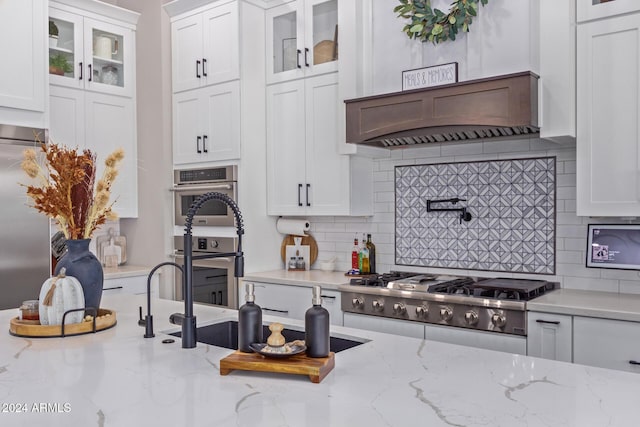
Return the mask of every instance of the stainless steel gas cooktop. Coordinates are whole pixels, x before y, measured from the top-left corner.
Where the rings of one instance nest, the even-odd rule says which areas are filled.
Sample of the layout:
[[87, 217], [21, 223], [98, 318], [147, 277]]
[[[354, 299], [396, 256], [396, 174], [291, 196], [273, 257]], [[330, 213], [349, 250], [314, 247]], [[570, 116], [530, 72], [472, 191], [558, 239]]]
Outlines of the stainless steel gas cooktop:
[[443, 325], [467, 328], [492, 332], [526, 335], [526, 302], [556, 288], [557, 284], [542, 280], [503, 278], [482, 278], [447, 275], [439, 275], [393, 271], [389, 273], [353, 278], [349, 285], [341, 285], [343, 311]]

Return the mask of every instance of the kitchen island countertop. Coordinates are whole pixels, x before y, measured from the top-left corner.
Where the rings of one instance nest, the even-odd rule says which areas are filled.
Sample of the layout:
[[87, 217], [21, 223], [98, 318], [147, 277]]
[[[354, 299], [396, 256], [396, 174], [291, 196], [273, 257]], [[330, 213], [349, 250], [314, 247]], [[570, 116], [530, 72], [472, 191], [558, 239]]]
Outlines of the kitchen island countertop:
[[[8, 333], [9, 320], [17, 314], [17, 309], [0, 311], [0, 321], [6, 325], [0, 340], [0, 425], [110, 426], [176, 426], [403, 426], [416, 423], [427, 426], [503, 426], [507, 427], [564, 426], [636, 426], [639, 415], [640, 375], [366, 331], [333, 326], [331, 332], [371, 340], [359, 346], [336, 354], [336, 368], [319, 384], [312, 384], [307, 377], [235, 371], [226, 376], [219, 376], [219, 363], [231, 350], [200, 344], [194, 349], [182, 349], [179, 338], [169, 345], [161, 342], [168, 337], [163, 331], [179, 329], [168, 322], [169, 313], [183, 311], [183, 304], [174, 301], [152, 300], [156, 338], [143, 339], [144, 330], [137, 325], [139, 305], [144, 305], [144, 296], [104, 295], [102, 306], [117, 311], [118, 323], [115, 328], [82, 336], [46, 339], [15, 337]], [[237, 311], [196, 304], [195, 313], [199, 324], [237, 317]], [[285, 319], [284, 324], [302, 326], [301, 322]], [[265, 316], [264, 321], [273, 321], [279, 318]]]

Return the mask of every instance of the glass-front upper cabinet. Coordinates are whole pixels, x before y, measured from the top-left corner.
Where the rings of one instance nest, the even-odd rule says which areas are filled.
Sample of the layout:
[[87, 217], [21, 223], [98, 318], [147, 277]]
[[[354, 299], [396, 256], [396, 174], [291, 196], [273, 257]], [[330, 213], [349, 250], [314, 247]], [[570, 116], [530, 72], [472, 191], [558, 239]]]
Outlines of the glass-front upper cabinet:
[[613, 16], [621, 14], [640, 11], [640, 1], [636, 0], [577, 0], [577, 22], [581, 22], [586, 21]]
[[267, 82], [272, 83], [335, 71], [337, 70], [338, 48], [338, 0], [298, 0], [267, 10]]
[[[131, 29], [81, 16], [67, 11], [49, 8], [49, 63], [50, 83], [65, 86], [124, 96], [134, 96], [132, 80], [134, 74], [133, 53], [133, 33]], [[57, 37], [52, 36], [57, 32]]]

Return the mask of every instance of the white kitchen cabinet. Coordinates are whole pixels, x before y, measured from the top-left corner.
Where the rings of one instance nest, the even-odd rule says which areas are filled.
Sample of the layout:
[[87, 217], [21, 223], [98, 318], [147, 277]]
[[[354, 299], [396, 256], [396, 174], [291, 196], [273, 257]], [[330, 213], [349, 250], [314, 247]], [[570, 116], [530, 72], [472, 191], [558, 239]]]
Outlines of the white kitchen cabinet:
[[[306, 311], [312, 306], [312, 287], [301, 283], [300, 286], [290, 285], [284, 285], [258, 282], [254, 282], [255, 303], [260, 306], [264, 314], [291, 318], [293, 319], [304, 320]], [[330, 319], [330, 323], [334, 325], [343, 325], [343, 320], [341, 306], [341, 295], [338, 291], [327, 290], [323, 289], [321, 293], [322, 299], [322, 305], [329, 313]], [[245, 287], [243, 282], [239, 284], [238, 296], [239, 306], [243, 305], [245, 301]]]
[[527, 355], [549, 359], [568, 362], [572, 362], [572, 341], [573, 327], [572, 316], [537, 312], [527, 312], [527, 329], [528, 333], [527, 340]]
[[239, 78], [239, 24], [238, 3], [234, 1], [206, 9], [194, 14], [189, 14], [173, 21], [171, 26], [172, 44], [172, 68], [173, 84], [173, 93], [224, 82]]
[[361, 329], [398, 335], [415, 338], [424, 339], [424, 332], [425, 334], [424, 324], [420, 323], [393, 319], [376, 316], [350, 313], [345, 312], [343, 316], [344, 320], [344, 326], [352, 328]]
[[372, 163], [370, 159], [346, 156], [338, 153], [339, 130], [338, 105], [338, 73], [334, 73], [267, 86], [267, 198], [269, 215], [372, 215]]
[[[107, 295], [117, 294], [146, 295], [147, 291], [147, 285], [148, 275], [139, 275], [133, 276], [123, 277], [104, 279], [103, 284], [103, 294], [109, 294]], [[155, 274], [151, 280], [151, 285], [150, 289], [152, 298], [157, 298], [159, 294], [159, 275]]]
[[600, 319], [575, 316], [573, 326], [574, 340], [573, 344], [574, 362], [587, 365], [633, 372], [640, 373], [640, 323], [606, 319]]
[[97, 157], [96, 177], [100, 177], [104, 168], [104, 159], [119, 146], [124, 149], [125, 156], [119, 168], [119, 174], [112, 186], [112, 200], [117, 200], [113, 210], [121, 217], [137, 217], [138, 212], [137, 199], [137, 159], [135, 101], [131, 98], [122, 97], [52, 85], [50, 89], [50, 138], [55, 142], [70, 147], [89, 148]]
[[[51, 84], [130, 97], [135, 96], [135, 25], [128, 22], [116, 21], [110, 17], [94, 14], [62, 3], [50, 2], [49, 21], [53, 23], [59, 32], [56, 40], [49, 37], [49, 78]], [[66, 64], [67, 69], [51, 66], [59, 63]], [[137, 14], [131, 12], [131, 20], [137, 20]]]
[[640, 130], [637, 125], [640, 120], [640, 66], [640, 12], [579, 24], [577, 30], [577, 212], [578, 216], [616, 216], [621, 217], [640, 216]]
[[[46, 77], [45, 68], [46, 50], [45, 52], [46, 40], [44, 26], [46, 22], [46, 0], [2, 0], [0, 4], [0, 50], [3, 56], [0, 71], [0, 107], [3, 107], [40, 112], [45, 112]], [[2, 122], [7, 122], [5, 116]]]
[[233, 81], [199, 89], [177, 93], [173, 97], [173, 116], [174, 124], [173, 131], [174, 163], [179, 164], [219, 160], [236, 159], [240, 157], [240, 81]]
[[338, 0], [296, 0], [271, 9], [266, 11], [266, 57], [267, 83], [274, 83], [292, 79], [332, 72], [337, 70], [338, 48], [337, 38], [338, 32]]
[[596, 19], [609, 17], [626, 13], [640, 11], [640, 3], [636, 0], [577, 0], [577, 22], [582, 22]]

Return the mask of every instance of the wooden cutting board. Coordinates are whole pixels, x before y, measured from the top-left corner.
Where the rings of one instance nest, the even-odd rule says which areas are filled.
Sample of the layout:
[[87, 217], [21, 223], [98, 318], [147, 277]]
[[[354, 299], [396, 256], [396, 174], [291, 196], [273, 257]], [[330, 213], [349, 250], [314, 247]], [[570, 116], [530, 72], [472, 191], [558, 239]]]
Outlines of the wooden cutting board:
[[[302, 236], [301, 246], [302, 245], [308, 245], [310, 248], [310, 265], [314, 264], [317, 259], [318, 255], [318, 246], [315, 240], [312, 235]], [[281, 246], [281, 257], [283, 262], [286, 262], [286, 245], [295, 245], [294, 237], [301, 237], [299, 236], [287, 235], [283, 240]]]
[[318, 383], [322, 381], [335, 366], [335, 353], [330, 352], [328, 357], [322, 358], [310, 358], [305, 354], [301, 354], [285, 358], [271, 358], [263, 356], [257, 353], [244, 353], [236, 350], [234, 353], [220, 360], [220, 375], [227, 375], [234, 370], [280, 373], [286, 374], [307, 375], [313, 383]]

